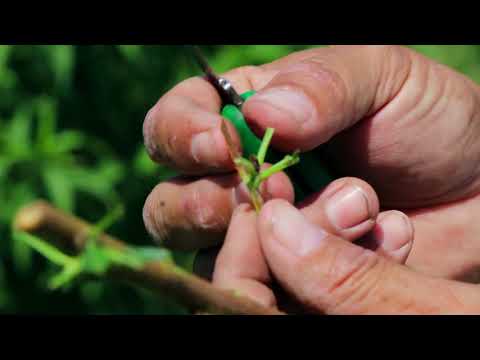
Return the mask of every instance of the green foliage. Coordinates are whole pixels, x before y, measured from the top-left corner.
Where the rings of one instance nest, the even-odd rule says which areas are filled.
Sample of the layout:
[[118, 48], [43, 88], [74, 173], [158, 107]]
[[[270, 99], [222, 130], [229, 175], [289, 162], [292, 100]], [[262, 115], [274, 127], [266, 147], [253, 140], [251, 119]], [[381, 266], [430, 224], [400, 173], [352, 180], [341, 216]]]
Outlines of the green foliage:
[[101, 233], [106, 231], [113, 223], [123, 215], [123, 207], [117, 206], [92, 228], [86, 238], [86, 245], [82, 252], [76, 256], [70, 256], [64, 253], [46, 241], [40, 238], [24, 232], [16, 231], [13, 232], [13, 237], [17, 242], [21, 242], [29, 246], [41, 254], [51, 262], [63, 268], [61, 272], [51, 278], [48, 287], [53, 290], [71, 285], [72, 281], [82, 275], [93, 276], [101, 278], [110, 270], [112, 266], [121, 266], [134, 269], [140, 269], [147, 261], [164, 261], [173, 262], [169, 250], [153, 247], [138, 247], [130, 246], [125, 249], [120, 250], [103, 246], [98, 242], [98, 237]]
[[[192, 253], [154, 251], [144, 228], [141, 215], [144, 200], [149, 192], [158, 182], [174, 175], [173, 171], [153, 163], [144, 151], [141, 127], [146, 112], [164, 93], [181, 80], [200, 73], [181, 46], [0, 46], [0, 201], [2, 205], [0, 218], [0, 313], [32, 312], [49, 313], [184, 313], [184, 309], [166, 298], [159, 298], [147, 292], [119, 284], [95, 280], [76, 282], [65, 292], [51, 292], [44, 286], [59, 267], [36, 254], [24, 241], [12, 241], [10, 226], [13, 216], [20, 206], [41, 197], [94, 223], [119, 202], [125, 211], [123, 220], [113, 225], [110, 232], [128, 241], [147, 258], [169, 258], [189, 269], [192, 263]], [[222, 72], [236, 66], [260, 64], [311, 46], [296, 45], [268, 46], [262, 45], [230, 46], [208, 46], [204, 48], [216, 71]], [[414, 45], [415, 49], [480, 81], [480, 46], [438, 46]]]

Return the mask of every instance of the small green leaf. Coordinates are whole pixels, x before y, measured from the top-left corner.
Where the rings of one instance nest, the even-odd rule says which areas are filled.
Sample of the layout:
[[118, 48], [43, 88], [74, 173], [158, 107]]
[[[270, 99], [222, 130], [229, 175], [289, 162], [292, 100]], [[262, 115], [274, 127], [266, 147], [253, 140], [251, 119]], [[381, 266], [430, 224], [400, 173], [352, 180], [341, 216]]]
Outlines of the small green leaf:
[[256, 188], [265, 180], [269, 177], [276, 173], [280, 172], [291, 166], [295, 165], [300, 161], [299, 152], [297, 151], [291, 155], [287, 155], [280, 161], [268, 168], [261, 172], [255, 180], [255, 184]]

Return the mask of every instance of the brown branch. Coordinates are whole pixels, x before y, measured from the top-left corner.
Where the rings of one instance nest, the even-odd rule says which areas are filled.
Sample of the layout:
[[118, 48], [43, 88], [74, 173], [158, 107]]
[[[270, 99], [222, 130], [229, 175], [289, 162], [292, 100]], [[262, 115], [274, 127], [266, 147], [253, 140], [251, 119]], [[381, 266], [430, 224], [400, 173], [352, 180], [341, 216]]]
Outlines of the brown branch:
[[[116, 267], [108, 274], [113, 278], [122, 281], [129, 281], [147, 288], [175, 298], [181, 303], [185, 305], [193, 312], [216, 314], [265, 315], [280, 315], [284, 314], [276, 309], [264, 307], [245, 297], [237, 295], [233, 292], [217, 288], [210, 283], [172, 264], [157, 261], [146, 263], [140, 271], [125, 267]], [[91, 227], [89, 223], [55, 208], [47, 202], [39, 201], [25, 207], [18, 212], [14, 224], [16, 229], [40, 236], [44, 236], [53, 241], [59, 246], [72, 253], [77, 253], [81, 251], [85, 243], [85, 235]], [[127, 244], [106, 234], [102, 234], [98, 239], [102, 244], [120, 249], [125, 248]]]

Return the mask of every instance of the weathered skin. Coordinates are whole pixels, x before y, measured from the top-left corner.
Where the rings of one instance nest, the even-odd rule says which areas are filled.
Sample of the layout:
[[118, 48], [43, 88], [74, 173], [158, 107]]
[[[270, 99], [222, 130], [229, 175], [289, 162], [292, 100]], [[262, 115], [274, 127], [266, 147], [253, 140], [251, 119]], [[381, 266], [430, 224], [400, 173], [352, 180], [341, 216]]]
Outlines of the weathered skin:
[[[223, 75], [241, 92], [253, 89], [258, 92], [244, 104], [243, 110], [253, 130], [259, 134], [267, 127], [275, 128], [274, 146], [287, 152], [296, 149], [308, 150], [327, 142], [332, 158], [331, 166], [341, 173], [357, 177], [342, 179], [352, 191], [337, 191], [343, 195], [319, 205], [314, 201], [310, 202], [313, 223], [341, 239], [379, 245], [376, 252], [368, 255], [380, 264], [393, 264], [388, 249], [393, 244], [408, 244], [412, 242], [411, 223], [415, 229], [413, 245], [406, 260], [407, 267], [397, 264], [405, 262], [406, 256], [400, 256], [392, 271], [400, 276], [394, 298], [408, 288], [410, 294], [428, 294], [411, 286], [409, 278], [421, 272], [426, 289], [431, 289], [430, 293], [459, 301], [438, 302], [445, 311], [470, 311], [471, 287], [455, 282], [437, 284], [430, 276], [477, 282], [480, 259], [479, 225], [476, 216], [480, 209], [480, 156], [479, 87], [469, 79], [406, 48], [395, 46], [337, 46], [299, 52], [264, 66], [239, 68]], [[186, 231], [190, 240], [181, 242], [183, 247], [198, 248], [213, 245], [195, 236], [210, 232], [199, 219], [206, 213], [218, 220], [217, 233], [225, 232], [234, 210], [238, 205], [238, 180], [214, 189], [196, 212], [184, 204], [197, 201], [193, 196], [176, 194], [198, 193], [209, 182], [226, 175], [217, 175], [234, 170], [220, 131], [220, 100], [211, 86], [200, 78], [185, 80], [158, 101], [146, 117], [144, 129], [145, 141], [152, 159], [167, 163], [188, 175], [209, 175], [208, 178], [186, 180], [171, 193], [168, 183], [159, 185], [145, 203], [146, 226], [153, 235], [173, 246], [179, 243], [176, 233]], [[291, 185], [284, 174], [278, 174], [264, 187], [269, 197], [294, 202]], [[388, 209], [399, 209], [410, 218], [408, 222], [401, 213], [396, 213], [396, 221], [387, 221]], [[268, 265], [278, 278], [283, 276], [273, 269], [275, 255], [264, 253]], [[410, 299], [405, 309], [415, 309], [415, 298]], [[172, 198], [159, 209], [157, 199]], [[167, 219], [167, 225], [158, 226], [158, 218]], [[283, 283], [288, 289], [290, 280], [284, 279]], [[429, 310], [420, 306], [426, 312], [441, 310], [437, 308]], [[216, 236], [216, 243], [220, 244], [222, 236]], [[349, 312], [341, 307], [333, 307], [342, 312]], [[301, 298], [299, 289], [291, 288]], [[392, 290], [393, 282], [386, 287]], [[283, 263], [286, 268], [293, 264]], [[455, 296], [445, 295], [451, 291]]]

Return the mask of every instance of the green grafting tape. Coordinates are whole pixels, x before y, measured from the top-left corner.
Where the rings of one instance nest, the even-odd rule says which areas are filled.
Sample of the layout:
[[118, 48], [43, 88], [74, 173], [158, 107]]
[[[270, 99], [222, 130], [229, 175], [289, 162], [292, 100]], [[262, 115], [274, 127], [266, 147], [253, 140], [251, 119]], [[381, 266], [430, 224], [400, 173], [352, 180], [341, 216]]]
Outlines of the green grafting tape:
[[[328, 172], [322, 164], [322, 162], [318, 155], [311, 152], [301, 154], [301, 161], [293, 167], [286, 170], [287, 174], [292, 178], [294, 184], [297, 200], [301, 200], [306, 196], [324, 187], [334, 179]], [[233, 105], [226, 105], [222, 110], [222, 116], [229, 120], [235, 127], [242, 141], [243, 151], [244, 157], [248, 158], [252, 154], [256, 154], [262, 141], [250, 130], [240, 109]], [[274, 163], [281, 160], [284, 155], [273, 150], [269, 149], [266, 160], [270, 163]], [[253, 90], [240, 95], [245, 100], [256, 93]]]
[[[253, 154], [257, 154], [259, 147], [260, 149], [261, 140], [257, 138], [255, 134], [250, 130], [240, 109], [233, 105], [226, 105], [222, 110], [222, 116], [229, 120], [235, 127], [240, 137], [242, 142], [243, 152], [244, 157], [247, 158]], [[254, 91], [250, 91], [243, 94], [240, 96], [245, 100], [254, 94]]]

